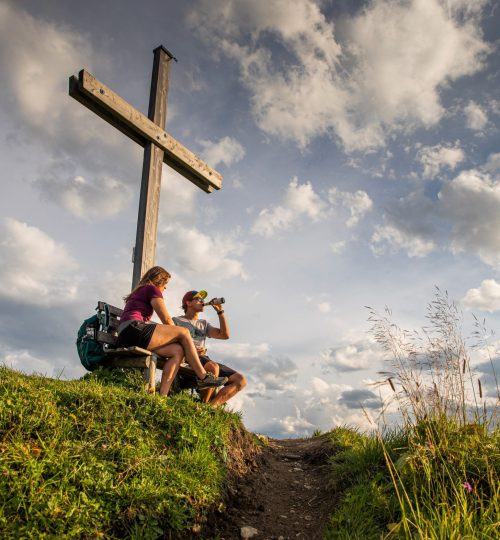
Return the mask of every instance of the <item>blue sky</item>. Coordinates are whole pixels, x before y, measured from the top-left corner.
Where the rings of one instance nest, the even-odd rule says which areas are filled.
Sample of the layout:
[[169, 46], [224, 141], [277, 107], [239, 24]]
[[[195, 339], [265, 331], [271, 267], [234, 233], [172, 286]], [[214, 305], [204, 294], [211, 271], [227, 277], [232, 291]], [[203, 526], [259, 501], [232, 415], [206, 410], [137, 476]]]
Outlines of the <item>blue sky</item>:
[[2, 196], [0, 200], [0, 359], [19, 370], [73, 378], [83, 374], [74, 346], [76, 330], [101, 298], [117, 305], [130, 288], [142, 155], [139, 147], [67, 95], [67, 78], [84, 68], [136, 107], [146, 113], [154, 48], [163, 43], [180, 61], [172, 66], [166, 130], [223, 174], [223, 190], [207, 195], [164, 167], [156, 261], [174, 273], [165, 298], [173, 316], [179, 312], [181, 294], [190, 289], [207, 289], [210, 295], [226, 297], [231, 341], [210, 344], [211, 354], [248, 375], [249, 387], [233, 401], [249, 429], [279, 436], [295, 436], [345, 423], [367, 426], [362, 404], [376, 415], [377, 390], [370, 386], [384, 367], [384, 355], [368, 334], [367, 305], [381, 311], [388, 304], [400, 325], [415, 329], [425, 323], [425, 310], [437, 286], [449, 292], [465, 311], [465, 333], [471, 332], [471, 313], [487, 318], [489, 328], [496, 329], [500, 307], [500, 153], [498, 122], [500, 115], [498, 46], [500, 15], [497, 2], [484, 0], [375, 0], [368, 2], [293, 0], [215, 0], [123, 2], [0, 1], [0, 138]]

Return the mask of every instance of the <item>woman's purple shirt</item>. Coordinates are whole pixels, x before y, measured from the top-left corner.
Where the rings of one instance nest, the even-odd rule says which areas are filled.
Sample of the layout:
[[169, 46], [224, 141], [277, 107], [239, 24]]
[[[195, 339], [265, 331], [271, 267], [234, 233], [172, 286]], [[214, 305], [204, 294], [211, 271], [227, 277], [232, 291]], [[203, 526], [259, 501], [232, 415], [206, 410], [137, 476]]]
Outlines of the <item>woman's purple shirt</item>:
[[124, 309], [120, 322], [122, 323], [128, 320], [137, 320], [146, 322], [150, 320], [153, 314], [153, 308], [150, 301], [155, 298], [163, 298], [163, 295], [160, 289], [154, 285], [145, 285], [133, 293], [126, 303]]

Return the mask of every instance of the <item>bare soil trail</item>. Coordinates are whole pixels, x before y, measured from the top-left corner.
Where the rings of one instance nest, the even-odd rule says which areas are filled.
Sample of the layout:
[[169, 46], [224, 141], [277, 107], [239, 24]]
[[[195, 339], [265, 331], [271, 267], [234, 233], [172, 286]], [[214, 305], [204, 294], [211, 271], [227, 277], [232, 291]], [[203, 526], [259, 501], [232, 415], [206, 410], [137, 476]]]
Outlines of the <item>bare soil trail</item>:
[[272, 540], [304, 539], [311, 540], [322, 539], [325, 526], [336, 502], [336, 497], [331, 487], [328, 457], [334, 452], [327, 435], [307, 439], [289, 439], [283, 440], [269, 439], [259, 455], [255, 456], [249, 471], [235, 480], [229, 490], [225, 508], [222, 513], [215, 516], [209, 525], [210, 537], [225, 540], [248, 538]]

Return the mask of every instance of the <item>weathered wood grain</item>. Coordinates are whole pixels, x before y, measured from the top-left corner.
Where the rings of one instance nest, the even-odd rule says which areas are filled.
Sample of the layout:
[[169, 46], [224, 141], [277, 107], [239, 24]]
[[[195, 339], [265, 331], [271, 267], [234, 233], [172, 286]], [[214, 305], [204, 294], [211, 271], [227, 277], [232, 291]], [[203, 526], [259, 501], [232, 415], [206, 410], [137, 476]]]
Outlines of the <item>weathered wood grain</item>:
[[98, 301], [98, 304], [97, 309], [100, 311], [104, 311], [107, 304], [108, 308], [108, 309], [111, 316], [120, 317], [123, 313], [123, 309], [113, 306], [102, 301]]
[[145, 146], [147, 142], [151, 142], [164, 152], [164, 162], [199, 187], [208, 193], [222, 187], [222, 176], [208, 165], [192, 152], [139, 111], [130, 105], [125, 100], [102, 83], [85, 70], [81, 70], [78, 77], [70, 76], [69, 92], [71, 96], [90, 109], [142, 146]]
[[113, 346], [115, 345], [117, 340], [117, 336], [107, 333], [108, 332], [97, 331], [96, 334], [96, 340], [100, 343], [102, 343]]
[[149, 368], [151, 356], [137, 357], [126, 357], [112, 356], [106, 359], [106, 367], [125, 368]]
[[[143, 164], [136, 238], [134, 254], [134, 263], [132, 285], [132, 290], [147, 270], [153, 267], [155, 263], [157, 231], [164, 152], [152, 142], [148, 141], [145, 146]], [[171, 57], [164, 48], [158, 47], [154, 52], [154, 59], [149, 102], [148, 117], [155, 125], [164, 130], [166, 119]]]

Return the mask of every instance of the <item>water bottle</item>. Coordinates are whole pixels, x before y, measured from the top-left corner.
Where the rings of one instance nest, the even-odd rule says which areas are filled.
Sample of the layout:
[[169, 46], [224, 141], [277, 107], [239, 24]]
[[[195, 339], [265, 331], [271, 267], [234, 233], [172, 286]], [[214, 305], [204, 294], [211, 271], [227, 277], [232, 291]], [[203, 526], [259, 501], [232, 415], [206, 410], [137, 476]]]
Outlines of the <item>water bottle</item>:
[[216, 304], [224, 304], [225, 302], [225, 298], [221, 297], [219, 298], [214, 298], [212, 299], [208, 302], [204, 303], [204, 307], [205, 306]]

